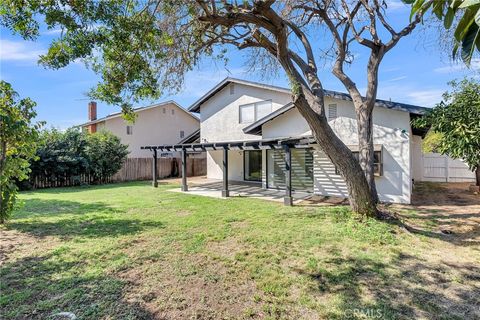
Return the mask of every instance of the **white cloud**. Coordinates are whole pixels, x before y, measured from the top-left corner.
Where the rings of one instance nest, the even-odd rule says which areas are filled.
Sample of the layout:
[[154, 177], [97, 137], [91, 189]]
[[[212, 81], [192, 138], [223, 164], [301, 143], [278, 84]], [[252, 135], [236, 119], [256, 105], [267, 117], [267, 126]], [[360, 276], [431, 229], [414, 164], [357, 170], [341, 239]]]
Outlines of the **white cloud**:
[[402, 10], [408, 8], [408, 6], [401, 1], [395, 0], [385, 0], [386, 4], [389, 11], [395, 11]]
[[440, 88], [431, 88], [420, 89], [412, 85], [395, 85], [391, 84], [386, 86], [380, 85], [378, 92], [378, 98], [382, 99], [389, 100], [417, 105], [427, 107], [432, 107], [441, 101], [444, 89]]
[[22, 41], [13, 41], [4, 39], [0, 39], [0, 61], [34, 61], [38, 60], [39, 56], [46, 51], [41, 49], [35, 44], [30, 42]]
[[388, 82], [394, 82], [402, 80], [407, 78], [407, 76], [401, 76], [394, 78], [393, 78], [385, 81]]
[[407, 95], [413, 103], [422, 106], [426, 106], [431, 107], [438, 103], [442, 100], [442, 95], [444, 91], [439, 89], [427, 89], [429, 90], [424, 90], [412, 91], [408, 93], [407, 94]]
[[451, 63], [450, 65], [442, 67], [436, 68], [435, 67], [434, 72], [443, 74], [448, 73], [458, 72], [465, 71], [480, 72], [480, 59], [476, 58], [478, 59], [472, 59], [471, 64], [469, 69], [463, 62], [461, 62]]
[[59, 28], [57, 29], [51, 29], [46, 31], [41, 34], [45, 35], [56, 35], [61, 33], [62, 31], [63, 30]]

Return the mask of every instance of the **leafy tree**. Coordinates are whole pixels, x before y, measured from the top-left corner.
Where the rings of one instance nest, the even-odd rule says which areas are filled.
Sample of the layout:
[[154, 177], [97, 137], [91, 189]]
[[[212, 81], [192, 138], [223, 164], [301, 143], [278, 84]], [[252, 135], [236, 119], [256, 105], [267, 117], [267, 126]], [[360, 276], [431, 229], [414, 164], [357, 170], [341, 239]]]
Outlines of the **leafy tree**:
[[66, 179], [74, 179], [73, 182], [78, 181], [77, 177], [88, 172], [88, 159], [86, 154], [87, 142], [87, 135], [79, 130], [72, 128], [62, 132], [55, 129], [43, 130], [40, 134], [39, 141], [35, 160], [31, 161], [31, 178], [34, 179], [38, 176], [51, 181], [56, 181], [65, 182]]
[[[38, 17], [44, 17], [48, 28], [62, 27], [63, 33], [51, 45], [47, 54], [41, 57], [41, 63], [52, 68], [60, 68], [77, 59], [85, 59], [89, 66], [103, 78], [91, 94], [95, 98], [114, 104], [121, 105], [124, 112], [131, 115], [131, 103], [145, 98], [158, 98], [164, 90], [181, 88], [185, 74], [206, 57], [225, 59], [228, 48], [249, 51], [253, 59], [252, 64], [263, 71], [273, 67], [283, 69], [289, 79], [295, 105], [310, 127], [315, 140], [336, 166], [346, 181], [352, 210], [363, 215], [373, 216], [377, 213], [376, 204], [378, 200], [374, 177], [373, 121], [372, 114], [377, 95], [379, 67], [385, 55], [422, 20], [423, 10], [418, 10], [413, 19], [398, 30], [388, 23], [385, 13], [386, 3], [381, 0], [364, 1], [336, 0], [235, 1], [177, 0], [133, 1], [121, 0], [99, 1], [70, 1], [4, 0], [0, 6], [2, 24], [27, 39], [34, 39], [38, 34]], [[359, 162], [329, 126], [325, 113], [323, 86], [319, 76], [319, 52], [326, 53], [334, 60], [332, 72], [341, 81], [352, 98], [357, 116], [359, 144]], [[345, 64], [352, 62], [353, 51], [360, 48], [368, 51], [369, 60], [366, 69], [367, 89], [363, 94], [344, 68]], [[323, 37], [329, 41], [317, 41], [317, 37]]]
[[465, 79], [459, 82], [455, 81], [449, 82], [452, 90], [443, 94], [443, 100], [423, 117], [415, 120], [413, 124], [418, 127], [423, 128], [430, 128], [430, 136], [428, 146], [432, 151], [436, 151], [451, 157], [464, 160], [472, 171], [476, 172], [476, 185], [480, 186], [480, 83], [472, 79]]
[[121, 143], [120, 139], [118, 137], [107, 131], [101, 131], [96, 133], [87, 135], [87, 146], [85, 152], [88, 162], [88, 167], [89, 173], [93, 175], [96, 182], [105, 182], [110, 177], [119, 171], [128, 154], [128, 146]]
[[36, 103], [28, 98], [20, 99], [10, 84], [4, 81], [0, 81], [0, 223], [3, 224], [9, 217], [15, 205], [17, 196], [17, 191], [16, 180], [28, 179], [29, 167], [29, 160], [35, 156], [36, 142], [38, 135], [38, 130], [41, 124], [32, 124], [32, 120], [36, 115], [34, 108]]
[[63, 132], [59, 131], [55, 129], [45, 130], [40, 133], [36, 159], [31, 161], [31, 180], [40, 177], [50, 182], [57, 182], [61, 185], [80, 184], [80, 175], [91, 175], [96, 183], [100, 183], [104, 182], [118, 171], [121, 167], [128, 153], [126, 145], [121, 144], [119, 138], [108, 132], [99, 132], [91, 134], [82, 131], [77, 128], [71, 128]]
[[433, 1], [417, 0], [403, 0], [405, 3], [412, 4], [412, 16], [419, 12], [425, 12], [430, 9], [438, 19], [443, 20], [445, 29], [450, 29], [454, 24], [454, 46], [452, 51], [454, 59], [460, 49], [461, 53], [461, 59], [469, 66], [475, 51], [480, 51], [480, 0], [437, 0]]

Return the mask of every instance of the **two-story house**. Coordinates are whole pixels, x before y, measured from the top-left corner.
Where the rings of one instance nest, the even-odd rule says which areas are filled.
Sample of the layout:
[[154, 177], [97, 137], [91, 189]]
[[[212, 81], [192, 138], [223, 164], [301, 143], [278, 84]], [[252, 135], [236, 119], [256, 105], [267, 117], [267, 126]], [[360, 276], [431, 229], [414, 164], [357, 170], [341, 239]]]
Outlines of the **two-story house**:
[[134, 123], [130, 123], [124, 120], [121, 113], [115, 113], [102, 118], [97, 118], [97, 105], [95, 101], [88, 104], [88, 113], [89, 121], [81, 125], [83, 129], [92, 132], [103, 130], [109, 131], [120, 138], [122, 143], [128, 145], [129, 154], [128, 158], [151, 158], [151, 152], [147, 150], [142, 150], [141, 146], [149, 143], [154, 144], [173, 144], [182, 142], [185, 138], [190, 137], [198, 132], [200, 124], [198, 117], [183, 108], [173, 100], [135, 109], [136, 119]]
[[[309, 126], [292, 103], [290, 89], [232, 78], [226, 78], [194, 103], [188, 111], [200, 113], [200, 143], [192, 144], [162, 145], [144, 144], [145, 149], [169, 150], [184, 151], [184, 155], [189, 152], [203, 150], [207, 152], [207, 178], [223, 180], [222, 195], [229, 196], [228, 183], [234, 181], [254, 183], [263, 189], [285, 190], [285, 203], [291, 204], [291, 190], [327, 196], [348, 197], [346, 183], [332, 162], [313, 140]], [[414, 178], [422, 181], [423, 177], [421, 142], [423, 133], [411, 127], [411, 119], [422, 115], [428, 108], [390, 101], [377, 100], [373, 113], [373, 127], [374, 135], [376, 184], [380, 199], [387, 202], [410, 203]], [[357, 123], [353, 103], [348, 94], [325, 90], [326, 108], [329, 124], [335, 132], [354, 153], [358, 153]], [[183, 191], [188, 189], [186, 179], [183, 179]]]

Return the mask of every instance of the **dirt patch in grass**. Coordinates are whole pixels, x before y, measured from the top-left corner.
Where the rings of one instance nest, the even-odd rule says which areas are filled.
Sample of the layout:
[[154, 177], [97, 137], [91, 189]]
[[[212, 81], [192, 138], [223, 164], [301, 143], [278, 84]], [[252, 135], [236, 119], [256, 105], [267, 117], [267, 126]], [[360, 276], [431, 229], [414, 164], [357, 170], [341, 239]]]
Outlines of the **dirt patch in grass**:
[[201, 254], [179, 256], [175, 255], [169, 255], [157, 263], [140, 266], [122, 273], [120, 277], [130, 285], [125, 299], [131, 303], [141, 301], [145, 308], [157, 319], [235, 319], [257, 315], [261, 315], [260, 305], [254, 302], [254, 297], [257, 293], [255, 282], [248, 278], [242, 271], [230, 266], [225, 266], [223, 262]]
[[472, 193], [468, 190], [469, 183], [434, 183], [424, 182], [415, 184], [412, 200], [412, 205], [393, 205], [388, 208], [398, 211], [404, 222], [408, 225], [411, 232], [433, 237], [456, 244], [475, 245], [480, 245], [480, 196]]

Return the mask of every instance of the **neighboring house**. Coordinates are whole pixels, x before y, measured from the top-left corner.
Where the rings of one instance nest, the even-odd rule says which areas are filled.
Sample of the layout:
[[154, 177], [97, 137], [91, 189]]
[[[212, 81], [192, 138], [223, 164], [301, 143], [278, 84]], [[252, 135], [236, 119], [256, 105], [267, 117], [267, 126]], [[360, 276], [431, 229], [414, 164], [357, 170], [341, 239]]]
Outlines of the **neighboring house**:
[[[141, 146], [146, 143], [155, 144], [169, 144], [182, 143], [187, 137], [191, 140], [195, 133], [198, 135], [199, 125], [199, 119], [191, 113], [183, 108], [174, 101], [169, 101], [145, 107], [134, 109], [137, 116], [134, 123], [129, 123], [123, 119], [121, 113], [112, 114], [105, 117], [97, 119], [97, 106], [95, 102], [90, 102], [88, 108], [89, 122], [81, 125], [83, 129], [92, 132], [103, 130], [108, 130], [120, 138], [122, 143], [128, 145], [129, 154], [128, 158], [151, 158], [153, 152], [146, 150], [141, 150]], [[175, 155], [172, 153], [164, 153], [157, 156], [170, 156]]]

